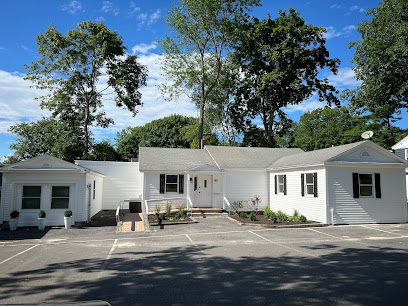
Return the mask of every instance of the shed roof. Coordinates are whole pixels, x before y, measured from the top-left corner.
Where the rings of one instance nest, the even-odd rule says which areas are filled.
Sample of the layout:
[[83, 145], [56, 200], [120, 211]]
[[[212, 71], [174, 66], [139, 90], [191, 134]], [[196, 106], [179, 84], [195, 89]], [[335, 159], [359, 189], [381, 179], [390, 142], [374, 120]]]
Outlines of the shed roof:
[[185, 171], [202, 166], [207, 165], [211, 167], [217, 167], [214, 162], [205, 150], [193, 149], [171, 148], [143, 147], [139, 147], [139, 170], [142, 171]]
[[283, 156], [295, 154], [303, 152], [301, 149], [295, 148], [271, 148], [249, 147], [239, 147], [217, 146], [205, 146], [211, 156], [215, 159], [220, 168], [253, 168], [266, 169], [269, 165]]

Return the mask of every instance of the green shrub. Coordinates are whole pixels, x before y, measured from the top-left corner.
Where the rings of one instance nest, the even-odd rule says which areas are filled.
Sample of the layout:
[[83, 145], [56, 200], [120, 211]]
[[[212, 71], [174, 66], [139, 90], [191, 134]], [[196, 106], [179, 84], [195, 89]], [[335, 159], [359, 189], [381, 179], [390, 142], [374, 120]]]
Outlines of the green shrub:
[[165, 215], [163, 213], [159, 213], [158, 216], [158, 218], [159, 222], [163, 221], [165, 219]]
[[280, 221], [286, 221], [288, 220], [288, 216], [286, 214], [279, 210], [277, 213], [277, 220]]
[[174, 219], [179, 219], [183, 216], [179, 213], [181, 212], [177, 212], [174, 217], [176, 218]]
[[276, 223], [277, 221], [277, 216], [275, 212], [271, 211], [269, 216], [269, 220], [270, 219], [272, 223]]
[[169, 221], [173, 221], [174, 219], [173, 218], [169, 218]]
[[19, 212], [15, 210], [10, 213], [10, 218], [15, 219], [19, 217]]
[[269, 206], [266, 206], [263, 213], [264, 216], [269, 217], [271, 210]]
[[72, 217], [72, 211], [70, 210], [65, 210], [64, 212], [64, 216], [67, 217]]
[[38, 213], [38, 218], [46, 218], [46, 214], [44, 210], [40, 210]]
[[242, 212], [238, 215], [242, 218], [247, 218], [248, 216], [246, 212]]
[[166, 216], [169, 217], [171, 213], [172, 206], [170, 202], [167, 202], [166, 205]]
[[298, 211], [296, 210], [295, 210], [293, 215], [291, 219], [294, 221], [300, 221], [300, 216]]
[[303, 215], [300, 215], [299, 220], [301, 222], [307, 222], [307, 218]]
[[161, 210], [161, 206], [157, 205], [155, 208], [155, 214], [158, 216], [159, 215]]
[[184, 218], [180, 218], [180, 221], [184, 221], [185, 219]]
[[177, 210], [178, 208], [178, 212], [181, 216], [185, 215], [185, 206], [182, 202], [178, 207]]
[[239, 215], [240, 204], [241, 203], [237, 201], [236, 202], [235, 201], [233, 205], [234, 213], [235, 215]]
[[256, 214], [253, 212], [251, 212], [249, 216], [249, 217], [252, 222], [256, 221]]

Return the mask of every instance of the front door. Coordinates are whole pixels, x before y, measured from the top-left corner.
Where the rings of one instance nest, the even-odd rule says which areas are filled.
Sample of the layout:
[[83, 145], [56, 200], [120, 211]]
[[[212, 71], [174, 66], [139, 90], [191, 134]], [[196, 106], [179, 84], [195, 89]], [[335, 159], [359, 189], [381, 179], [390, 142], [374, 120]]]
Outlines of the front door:
[[194, 185], [193, 189], [194, 197], [194, 204], [193, 202], [194, 207], [212, 207], [212, 176], [210, 175], [196, 175], [198, 176], [194, 176]]

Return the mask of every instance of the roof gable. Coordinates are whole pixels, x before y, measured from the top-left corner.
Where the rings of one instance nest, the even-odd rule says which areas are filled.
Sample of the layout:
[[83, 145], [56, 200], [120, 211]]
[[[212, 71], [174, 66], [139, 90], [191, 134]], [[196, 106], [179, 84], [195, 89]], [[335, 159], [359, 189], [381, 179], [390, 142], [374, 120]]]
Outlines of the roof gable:
[[408, 136], [405, 137], [401, 140], [398, 142], [393, 146], [392, 147], [393, 150], [399, 149], [403, 149], [408, 148]]
[[8, 170], [65, 170], [84, 170], [84, 168], [80, 166], [74, 164], [57, 158], [49, 155], [45, 154], [16, 163], [10, 165], [5, 168]]

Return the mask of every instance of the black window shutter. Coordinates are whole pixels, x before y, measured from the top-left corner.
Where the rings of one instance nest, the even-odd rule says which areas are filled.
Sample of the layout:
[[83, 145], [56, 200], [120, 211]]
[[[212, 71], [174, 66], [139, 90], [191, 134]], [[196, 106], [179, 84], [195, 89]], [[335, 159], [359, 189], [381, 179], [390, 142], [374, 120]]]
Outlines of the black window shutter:
[[380, 177], [380, 173], [375, 173], [375, 184], [376, 198], [381, 198], [382, 194], [381, 193], [381, 186]]
[[179, 175], [179, 194], [183, 194], [184, 192], [184, 175]]
[[313, 173], [314, 190], [314, 197], [318, 197], [318, 190], [317, 177], [317, 173]]
[[277, 194], [277, 175], [274, 176], [275, 180], [275, 194]]
[[304, 175], [302, 172], [301, 177], [301, 195], [303, 196], [305, 195], [304, 184]]
[[165, 193], [165, 174], [160, 174], [160, 192], [161, 194]]
[[353, 182], [353, 197], [355, 198], [359, 198], [359, 178], [358, 173], [354, 173], [352, 174]]
[[286, 180], [286, 175], [283, 176], [284, 184], [284, 195], [287, 195], [287, 190], [286, 185], [287, 187]]

